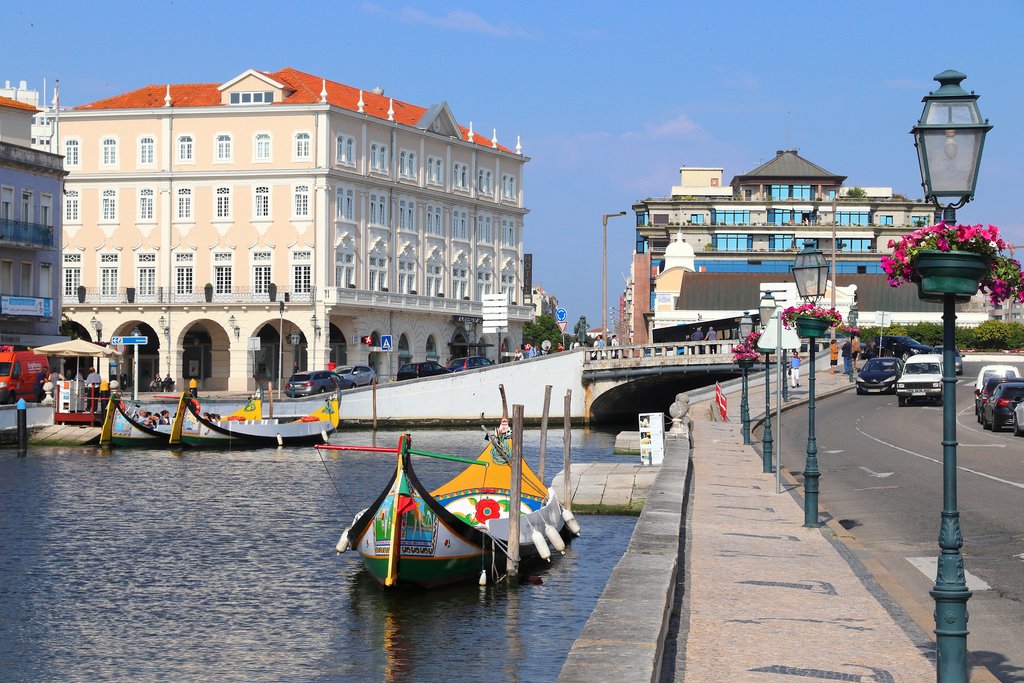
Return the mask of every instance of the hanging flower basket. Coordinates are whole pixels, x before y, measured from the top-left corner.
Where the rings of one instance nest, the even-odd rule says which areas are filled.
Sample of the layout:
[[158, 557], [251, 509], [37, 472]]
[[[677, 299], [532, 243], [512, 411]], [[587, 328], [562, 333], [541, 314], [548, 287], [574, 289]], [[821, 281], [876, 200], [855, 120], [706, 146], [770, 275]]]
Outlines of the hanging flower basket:
[[980, 290], [986, 294], [995, 307], [1008, 299], [1024, 302], [1024, 282], [1019, 261], [1002, 252], [1010, 247], [999, 236], [996, 226], [952, 226], [942, 222], [905, 235], [898, 244], [893, 239], [888, 242], [894, 253], [881, 259], [882, 268], [886, 272], [890, 286], [900, 286], [908, 281], [914, 283], [922, 300], [941, 302], [946, 295], [953, 295], [958, 302], [966, 302]]
[[734, 361], [742, 367], [750, 368], [759, 357], [757, 350], [757, 343], [760, 337], [760, 332], [752, 332], [741, 342], [732, 348]]
[[755, 361], [755, 357], [741, 357], [736, 359], [736, 363], [742, 368], [750, 368], [754, 365]]
[[809, 316], [801, 316], [796, 318], [795, 325], [798, 335], [802, 337], [808, 337], [815, 338], [825, 336], [832, 325], [828, 319]]
[[808, 303], [788, 308], [783, 311], [782, 317], [785, 327], [791, 329], [795, 327], [799, 336], [804, 337], [822, 337], [831, 327], [840, 325], [842, 321], [842, 316], [835, 308], [828, 307]]

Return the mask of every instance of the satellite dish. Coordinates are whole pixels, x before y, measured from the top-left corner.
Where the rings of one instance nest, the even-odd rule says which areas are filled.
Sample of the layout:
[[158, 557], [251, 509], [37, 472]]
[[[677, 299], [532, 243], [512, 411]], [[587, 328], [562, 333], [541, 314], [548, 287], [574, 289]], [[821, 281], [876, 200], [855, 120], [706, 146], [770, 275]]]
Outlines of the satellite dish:
[[541, 345], [542, 350], [546, 352], [549, 351], [552, 345], [550, 341], [551, 340], [544, 340]]

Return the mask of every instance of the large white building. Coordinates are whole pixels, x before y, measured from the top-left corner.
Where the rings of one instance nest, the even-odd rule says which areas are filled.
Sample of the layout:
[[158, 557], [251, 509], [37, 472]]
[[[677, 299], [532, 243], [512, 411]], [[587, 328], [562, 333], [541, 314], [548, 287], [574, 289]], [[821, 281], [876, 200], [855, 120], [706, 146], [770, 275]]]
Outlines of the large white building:
[[[130, 336], [136, 328], [151, 341], [141, 349], [140, 384], [156, 374], [199, 378], [205, 389], [253, 389], [255, 375], [276, 382], [294, 369], [367, 361], [386, 379], [401, 362], [482, 353], [495, 358], [500, 348], [514, 349], [533, 310], [522, 302], [523, 172], [527, 157], [499, 143], [497, 134], [482, 135], [458, 123], [445, 102], [425, 108], [391, 98], [379, 89], [365, 91], [289, 68], [272, 73], [250, 70], [219, 83], [154, 85], [60, 112], [58, 133], [68, 175], [64, 206], [63, 285], [65, 312], [85, 336]], [[510, 324], [500, 339], [481, 333], [481, 295], [509, 292]], [[393, 351], [380, 348], [387, 335]]]

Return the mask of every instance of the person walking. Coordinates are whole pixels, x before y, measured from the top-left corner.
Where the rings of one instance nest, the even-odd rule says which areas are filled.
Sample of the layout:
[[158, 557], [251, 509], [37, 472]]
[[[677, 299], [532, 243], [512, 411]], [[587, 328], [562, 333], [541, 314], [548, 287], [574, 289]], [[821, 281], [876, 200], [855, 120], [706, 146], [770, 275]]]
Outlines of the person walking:
[[799, 353], [798, 351], [794, 351], [790, 359], [790, 388], [796, 388], [800, 386], [799, 382], [800, 378], [800, 369], [801, 363]]
[[851, 358], [853, 371], [857, 372], [857, 362], [860, 356], [861, 350], [861, 346], [858, 335], [854, 334], [851, 341]]
[[701, 326], [697, 326], [699, 327], [691, 334], [691, 341], [703, 341], [705, 337]]
[[832, 338], [830, 345], [829, 353], [830, 355], [830, 374], [834, 375], [837, 367], [839, 351], [837, 341]]
[[841, 347], [841, 352], [844, 364], [844, 373], [848, 375], [852, 372], [851, 356], [852, 348], [851, 340], [846, 340]]

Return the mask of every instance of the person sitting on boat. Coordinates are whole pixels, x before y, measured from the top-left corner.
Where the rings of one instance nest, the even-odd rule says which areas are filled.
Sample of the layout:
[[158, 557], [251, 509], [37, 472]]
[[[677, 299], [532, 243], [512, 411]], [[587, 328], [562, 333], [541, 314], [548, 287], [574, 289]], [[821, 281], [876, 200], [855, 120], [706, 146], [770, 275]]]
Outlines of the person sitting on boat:
[[156, 426], [157, 422], [153, 414], [149, 411], [145, 410], [141, 410], [139, 413], [139, 420], [142, 425], [149, 427]]
[[171, 424], [169, 412], [166, 408], [160, 412], [158, 419], [158, 424], [167, 425]]

